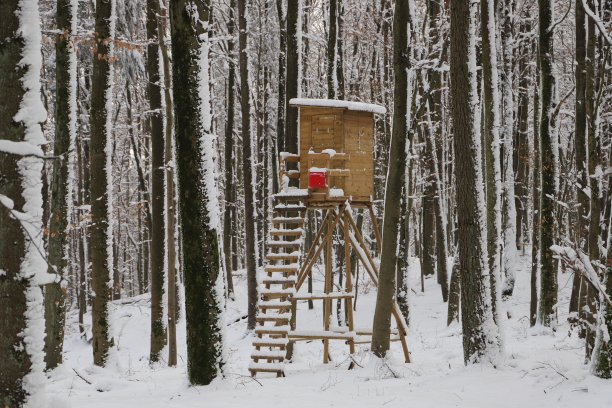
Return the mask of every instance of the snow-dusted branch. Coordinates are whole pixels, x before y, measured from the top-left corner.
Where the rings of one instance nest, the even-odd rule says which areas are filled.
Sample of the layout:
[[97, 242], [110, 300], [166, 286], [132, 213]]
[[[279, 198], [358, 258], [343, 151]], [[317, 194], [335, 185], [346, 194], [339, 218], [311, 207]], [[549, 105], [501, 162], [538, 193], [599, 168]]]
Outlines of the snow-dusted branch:
[[[30, 229], [35, 227], [31, 221], [31, 217], [29, 214], [18, 211], [14, 209], [14, 201], [5, 195], [0, 194], [0, 205], [8, 210], [12, 217], [18, 221], [24, 231], [29, 236], [30, 244], [34, 246], [37, 251], [42, 258], [53, 271], [56, 271], [56, 267], [49, 263], [43, 251], [35, 242], [36, 241], [32, 235]], [[43, 273], [39, 273], [35, 275], [35, 283], [38, 285], [44, 285], [55, 282], [61, 282], [63, 279], [58, 280], [59, 276], [58, 274]], [[29, 227], [25, 225], [29, 223]]]
[[608, 305], [612, 306], [612, 301], [605, 291], [605, 289], [600, 280], [597, 273], [593, 267], [587, 254], [580, 250], [577, 251], [570, 247], [566, 247], [555, 245], [549, 247], [569, 268], [581, 274], [586, 278], [590, 285], [600, 293]]
[[601, 34], [605, 41], [608, 45], [612, 45], [612, 39], [606, 31], [606, 29], [601, 20], [589, 7], [586, 0], [582, 0], [582, 5], [586, 13], [593, 21], [597, 26]]
[[27, 141], [18, 142], [7, 140], [0, 140], [0, 154], [9, 154], [21, 156], [26, 157], [32, 157], [46, 160], [50, 160], [61, 159], [63, 156], [51, 156], [45, 155], [41, 148]]

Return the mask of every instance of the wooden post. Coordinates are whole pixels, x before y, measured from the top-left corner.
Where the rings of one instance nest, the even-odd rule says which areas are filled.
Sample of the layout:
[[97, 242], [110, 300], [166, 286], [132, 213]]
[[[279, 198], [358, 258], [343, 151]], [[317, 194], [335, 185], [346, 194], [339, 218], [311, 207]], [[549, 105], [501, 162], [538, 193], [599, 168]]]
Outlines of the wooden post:
[[370, 215], [375, 235], [376, 241], [376, 245], [378, 253], [380, 253], [382, 249], [382, 237], [378, 222], [373, 208], [373, 204], [372, 203], [368, 203], [367, 205]]
[[[290, 298], [291, 304], [290, 330], [292, 331], [296, 329], [297, 309], [297, 300]], [[287, 344], [286, 355], [285, 360], [291, 360], [293, 355], [294, 341], [289, 340]]]
[[[350, 253], [351, 245], [350, 247], [349, 228], [349, 224], [344, 213], [343, 215], [345, 218], [343, 225], [343, 232], [345, 243], [344, 242], [345, 250], [345, 263], [346, 285], [346, 292], [351, 293], [353, 289], [352, 284], [351, 270]], [[345, 307], [347, 314], [347, 321], [349, 332], [354, 332], [353, 311], [353, 298], [350, 297], [345, 300]], [[352, 356], [355, 352], [355, 345], [354, 340], [349, 340], [349, 351]], [[349, 369], [353, 368], [355, 362], [351, 362]]]
[[[324, 290], [325, 294], [329, 294], [331, 292], [332, 282], [332, 255], [333, 251], [332, 240], [333, 232], [335, 228], [335, 224], [328, 224], [328, 228], [325, 247], [325, 285]], [[331, 315], [331, 299], [327, 298], [323, 300], [323, 308], [324, 330], [329, 332]], [[329, 361], [329, 338], [324, 338], [324, 362], [326, 365]], [[330, 212], [334, 210], [327, 210]], [[339, 214], [337, 218], [340, 218]]]

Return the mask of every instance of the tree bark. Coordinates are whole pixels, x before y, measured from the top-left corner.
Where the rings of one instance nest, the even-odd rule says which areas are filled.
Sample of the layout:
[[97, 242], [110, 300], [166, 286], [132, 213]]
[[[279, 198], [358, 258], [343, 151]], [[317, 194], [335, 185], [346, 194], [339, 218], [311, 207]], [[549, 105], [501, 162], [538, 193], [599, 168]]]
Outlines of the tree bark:
[[[528, 63], [531, 48], [530, 40], [522, 38], [520, 42], [518, 60], [518, 70], [517, 123], [513, 146], [514, 150], [514, 156], [513, 161], [515, 173], [516, 228], [517, 228], [516, 244], [519, 249], [523, 249], [527, 242], [527, 219], [528, 215], [527, 211], [529, 198], [529, 141], [528, 137], [529, 127], [529, 92], [531, 72]], [[520, 24], [520, 35], [523, 37], [532, 30], [529, 22], [524, 22]]]
[[[299, 46], [297, 38], [298, 30], [298, 16], [301, 11], [299, 8], [299, 0], [287, 1], [286, 32], [287, 45], [286, 50], [286, 87], [285, 104], [286, 120], [285, 125], [283, 151], [287, 151], [291, 153], [298, 153], [298, 137], [297, 133], [298, 127], [298, 119], [297, 108], [289, 106], [289, 101], [293, 98], [298, 97], [298, 86], [299, 68], [298, 64]], [[290, 185], [296, 185], [297, 180], [291, 179]]]
[[[72, 180], [70, 176], [74, 171], [76, 108], [76, 89], [72, 88], [76, 85], [76, 57], [72, 35], [76, 10], [73, 10], [72, 3], [68, 0], [57, 0], [56, 25], [60, 34], [56, 36], [55, 46], [56, 54], [56, 84], [54, 156], [64, 158], [53, 162], [53, 172], [51, 188], [51, 208], [48, 245], [48, 262], [55, 268], [48, 273], [56, 273], [67, 278], [70, 273], [69, 260], [69, 234], [68, 225], [72, 215]], [[65, 288], [62, 288], [59, 281], [45, 286], [45, 360], [47, 369], [53, 369], [62, 363], [65, 317]]]
[[211, 133], [210, 96], [208, 89], [208, 64], [210, 3], [206, 0], [197, 0], [190, 2], [174, 1], [170, 3], [173, 71], [173, 93], [175, 106], [175, 134], [177, 145], [177, 166], [179, 185], [180, 229], [182, 236], [182, 251], [185, 292], [185, 310], [187, 330], [187, 369], [190, 383], [196, 385], [207, 385], [218, 376], [221, 364], [221, 336], [219, 324], [220, 306], [216, 288], [219, 271], [217, 193], [214, 178], [214, 145]]
[[483, 86], [482, 96], [483, 102], [483, 121], [482, 126], [484, 149], [487, 219], [486, 221], [490, 279], [492, 304], [494, 318], [497, 318], [497, 302], [500, 279], [500, 268], [501, 204], [500, 136], [500, 102], [496, 45], [496, 26], [493, 0], [480, 0], [480, 11], [482, 35], [482, 64]]
[[[595, 104], [597, 90], [595, 66], [597, 65], [596, 55], [597, 41], [597, 36], [593, 19], [589, 18], [587, 22], [586, 76], [585, 105], [587, 128], [588, 163], [587, 167], [590, 184], [589, 216], [588, 233], [588, 250], [589, 258], [593, 260], [601, 259], [599, 245], [600, 236], [601, 208], [600, 204], [601, 196], [600, 188], [601, 176], [597, 175], [598, 168], [603, 168], [601, 161], [600, 142], [597, 132], [598, 131], [597, 108]], [[585, 350], [586, 360], [590, 359], [595, 344], [597, 304], [597, 293], [589, 284], [584, 308], [586, 324], [586, 346]], [[590, 8], [595, 9], [592, 0], [588, 4]]]
[[233, 299], [234, 293], [234, 288], [232, 274], [232, 265], [231, 261], [232, 253], [232, 211], [236, 204], [233, 200], [235, 185], [234, 187], [233, 169], [234, 155], [233, 157], [234, 145], [235, 91], [235, 65], [233, 61], [234, 55], [235, 15], [234, 17], [235, 4], [235, 0], [231, 0], [229, 8], [229, 19], [227, 25], [229, 39], [227, 47], [227, 53], [229, 57], [229, 66], [227, 90], [227, 115], [225, 133], [225, 201], [224, 224], [224, 241], [223, 245], [224, 249], [228, 296]]
[[112, 227], [110, 218], [112, 213], [112, 160], [110, 152], [112, 140], [109, 116], [113, 113], [108, 110], [112, 103], [108, 99], [112, 94], [109, 90], [112, 86], [112, 69], [110, 62], [113, 56], [113, 48], [114, 34], [111, 30], [112, 8], [112, 0], [97, 0], [95, 21], [96, 43], [94, 51], [90, 118], [91, 136], [90, 140], [91, 214], [90, 240], [89, 245], [91, 261], [92, 290], [94, 294], [92, 308], [93, 353], [95, 365], [104, 366], [113, 342], [109, 327], [109, 304], [112, 286], [110, 278], [113, 264], [112, 241]]
[[159, 51], [159, 41], [158, 20], [160, 12], [159, 0], [147, 0], [147, 7], [146, 26], [148, 43], [147, 48], [147, 66], [151, 137], [151, 163], [152, 167], [151, 188], [151, 229], [150, 256], [151, 270], [150, 274], [151, 290], [151, 312], [150, 353], [149, 359], [151, 363], [159, 361], [161, 351], [166, 344], [166, 323], [164, 319], [164, 310], [163, 299], [165, 275], [164, 264], [166, 235], [164, 213], [164, 180], [165, 176], [164, 159], [164, 141], [161, 86]]
[[[533, 156], [533, 162], [534, 176], [532, 194], [533, 205], [532, 224], [532, 238], [530, 286], [530, 326], [533, 327], [537, 323], [538, 301], [538, 292], [537, 281], [540, 270], [540, 258], [541, 252], [540, 248], [541, 238], [541, 212], [542, 208], [541, 191], [541, 163], [540, 158], [541, 146], [539, 134], [538, 120], [540, 113], [540, 87], [536, 81], [534, 81], [534, 112], [533, 121], [534, 125], [533, 129], [534, 133], [533, 138], [534, 151]], [[536, 70], [536, 76], [539, 75], [539, 61]]]
[[328, 99], [336, 99], [338, 95], [338, 81], [336, 65], [338, 63], [337, 46], [338, 18], [337, 14], [338, 10], [337, 0], [329, 0], [329, 19], [327, 45], [327, 95]]
[[247, 46], [246, 0], [238, 0], [239, 42], [239, 59], [242, 129], [242, 148], [243, 154], [242, 158], [244, 181], [244, 213], [246, 240], [245, 238], [248, 302], [248, 313], [247, 328], [252, 331], [256, 325], [257, 303], [258, 298], [255, 253], [255, 243], [256, 239], [255, 230], [252, 173], [253, 169], [252, 160], [250, 124], [250, 106]]
[[395, 298], [395, 283], [397, 260], [398, 231], [400, 223], [400, 211], [401, 193], [406, 165], [406, 142], [411, 143], [413, 134], [407, 127], [406, 118], [408, 112], [407, 93], [408, 78], [407, 71], [410, 64], [407, 26], [410, 20], [410, 14], [408, 0], [397, 0], [393, 22], [393, 64], [395, 73], [393, 123], [384, 205], [384, 215], [383, 236], [380, 271], [373, 324], [373, 333], [371, 347], [372, 352], [379, 357], [384, 357], [389, 349], [391, 314]]
[[538, 57], [540, 70], [541, 98], [540, 116], [538, 125], [541, 148], [540, 152], [541, 174], [541, 210], [540, 214], [541, 226], [541, 273], [539, 319], [544, 326], [551, 326], [556, 319], [557, 291], [557, 265], [550, 249], [554, 242], [555, 224], [555, 156], [553, 140], [554, 136], [554, 120], [553, 116], [555, 79], [553, 71], [553, 31], [549, 29], [554, 20], [552, 0], [538, 0], [539, 12], [539, 42]]
[[491, 302], [492, 294], [489, 280], [481, 278], [489, 275], [490, 264], [487, 249], [487, 212], [484, 194], [485, 181], [482, 172], [482, 159], [481, 140], [474, 110], [474, 103], [478, 100], [475, 46], [476, 38], [475, 18], [477, 5], [470, 6], [469, 0], [456, 0], [451, 3], [450, 53], [451, 101], [451, 111], [454, 129], [454, 141], [456, 172], [459, 260], [459, 268], [461, 292], [461, 316], [462, 320], [464, 359], [465, 363], [474, 363], [489, 359], [494, 359], [499, 350], [501, 340], [494, 320]]
[[[29, 402], [33, 407], [38, 401], [35, 395], [38, 391], [29, 384], [26, 377], [29, 373], [44, 377], [42, 356], [43, 328], [42, 315], [43, 303], [42, 292], [35, 279], [37, 274], [46, 272], [46, 266], [37, 266], [43, 261], [37, 251], [42, 250], [42, 207], [41, 180], [42, 160], [4, 152], [0, 148], [0, 272], [0, 364], [0, 406], [10, 408], [22, 407]], [[43, 109], [39, 94], [40, 80], [33, 84], [26, 76], [36, 79], [41, 67], [32, 65], [32, 58], [23, 60], [26, 52], [40, 52], [27, 36], [40, 34], [40, 27], [27, 22], [22, 15], [28, 13], [21, 8], [25, 2], [14, 0], [0, 2], [0, 15], [3, 19], [0, 29], [0, 68], [0, 141], [6, 143], [18, 143], [29, 148], [36, 148], [44, 141], [38, 120], [41, 116], [34, 113], [38, 108]], [[38, 237], [31, 237], [11, 210], [24, 212], [32, 231]], [[24, 115], [23, 104], [32, 109]], [[23, 33], [25, 24], [33, 33]], [[29, 2], [25, 7], [36, 7], [36, 3]], [[41, 106], [33, 106], [36, 101]]]

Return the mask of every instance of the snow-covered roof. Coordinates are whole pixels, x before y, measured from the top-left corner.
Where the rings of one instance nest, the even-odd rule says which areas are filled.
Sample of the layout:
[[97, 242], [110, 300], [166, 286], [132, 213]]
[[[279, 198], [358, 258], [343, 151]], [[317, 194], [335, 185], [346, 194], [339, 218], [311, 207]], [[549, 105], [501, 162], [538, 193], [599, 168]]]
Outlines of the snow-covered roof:
[[386, 114], [386, 108], [380, 105], [340, 100], [322, 99], [296, 98], [292, 98], [289, 102], [291, 106], [312, 106], [319, 107], [342, 108], [354, 111], [359, 111], [370, 112], [376, 114]]

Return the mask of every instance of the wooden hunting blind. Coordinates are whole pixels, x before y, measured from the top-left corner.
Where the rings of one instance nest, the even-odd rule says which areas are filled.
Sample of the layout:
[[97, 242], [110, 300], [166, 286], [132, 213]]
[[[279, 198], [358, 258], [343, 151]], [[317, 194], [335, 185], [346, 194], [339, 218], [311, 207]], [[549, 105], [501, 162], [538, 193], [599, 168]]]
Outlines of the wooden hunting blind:
[[355, 102], [314, 99], [291, 99], [290, 106], [299, 108], [299, 189], [310, 189], [312, 199], [348, 197], [357, 202], [370, 202], [373, 194], [374, 142], [374, 114], [385, 114], [385, 108], [377, 105]]
[[[323, 344], [323, 360], [326, 364], [330, 359], [330, 341], [341, 341], [348, 345], [350, 354], [354, 353], [356, 344], [370, 344], [372, 328], [355, 328], [353, 314], [357, 275], [347, 260], [356, 256], [373, 285], [378, 286], [378, 267], [373, 252], [380, 251], [381, 237], [373, 206], [374, 132], [374, 114], [385, 114], [385, 108], [377, 105], [355, 102], [314, 99], [290, 99], [290, 107], [299, 110], [299, 152], [280, 152], [280, 169], [281, 191], [274, 195], [273, 216], [265, 245], [265, 276], [260, 278], [256, 337], [249, 370], [253, 376], [261, 372], [274, 373], [278, 376], [285, 376], [285, 361], [292, 359], [294, 342], [320, 340]], [[304, 310], [305, 302], [322, 302], [322, 328], [315, 330], [298, 329], [298, 310]], [[391, 312], [397, 327], [391, 331], [390, 341], [401, 343], [405, 361], [410, 362], [406, 338], [407, 326], [396, 301]], [[359, 208], [367, 211], [375, 238], [374, 242], [366, 240], [353, 216], [353, 208]], [[312, 284], [313, 268], [323, 257], [323, 275], [316, 285]], [[332, 302], [337, 302], [336, 307], [343, 307], [346, 317], [334, 322]], [[333, 272], [332, 263], [335, 251], [343, 253], [344, 263]], [[290, 179], [299, 180], [299, 187], [291, 187]], [[310, 278], [307, 293], [304, 283]], [[337, 246], [332, 244], [334, 240], [342, 242]], [[305, 239], [307, 231], [311, 239]]]

